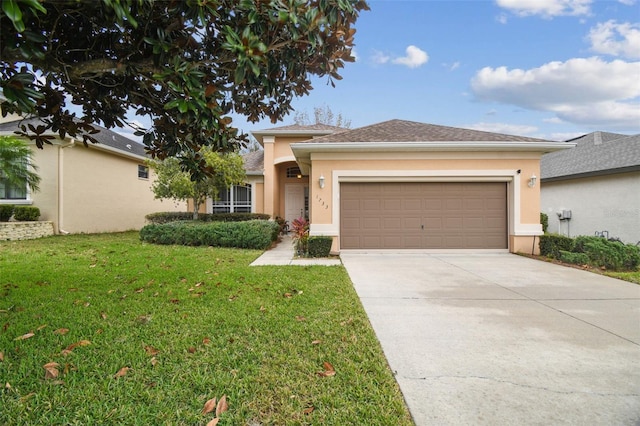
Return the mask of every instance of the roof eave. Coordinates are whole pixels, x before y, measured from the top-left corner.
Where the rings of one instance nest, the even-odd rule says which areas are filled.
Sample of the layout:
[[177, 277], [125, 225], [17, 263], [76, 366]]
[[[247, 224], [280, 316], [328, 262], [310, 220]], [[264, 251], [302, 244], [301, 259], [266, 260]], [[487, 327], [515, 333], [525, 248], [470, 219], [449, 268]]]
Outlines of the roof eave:
[[324, 136], [329, 135], [335, 133], [335, 131], [325, 130], [262, 130], [258, 130], [250, 132], [254, 137], [273, 136]]
[[543, 183], [559, 181], [576, 179], [611, 175], [627, 173], [631, 172], [640, 171], [640, 165], [634, 165], [636, 166], [631, 166], [609, 169], [592, 171], [572, 174], [548, 177], [541, 177], [540, 179], [541, 183]]
[[451, 152], [472, 151], [511, 151], [547, 153], [576, 147], [574, 143], [558, 142], [533, 142], [513, 141], [509, 142], [499, 141], [469, 141], [405, 142], [310, 142], [294, 143], [290, 145], [296, 157], [307, 157], [313, 152], [387, 152], [447, 151]]

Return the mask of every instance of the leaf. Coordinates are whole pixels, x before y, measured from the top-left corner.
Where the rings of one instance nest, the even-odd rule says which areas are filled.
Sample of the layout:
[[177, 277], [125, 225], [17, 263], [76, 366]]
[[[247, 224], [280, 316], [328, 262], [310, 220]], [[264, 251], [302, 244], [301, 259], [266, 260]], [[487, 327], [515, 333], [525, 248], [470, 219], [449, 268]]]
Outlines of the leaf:
[[314, 340], [310, 343], [313, 345], [317, 345], [321, 343], [321, 340]]
[[192, 346], [188, 348], [188, 352], [192, 354], [196, 352], [196, 348]]
[[158, 363], [158, 361], [155, 356], [153, 357], [152, 357], [150, 361], [151, 365], [155, 367]]
[[130, 369], [131, 368], [124, 366], [126, 367], [122, 367], [115, 375], [114, 378], [118, 378], [122, 377], [126, 375]]
[[47, 327], [47, 325], [45, 324], [40, 326], [35, 330], [39, 331]]
[[203, 339], [202, 343], [205, 345], [209, 345], [211, 343], [211, 339], [207, 337]]
[[328, 362], [324, 362], [323, 365], [325, 371], [319, 372], [317, 374], [322, 377], [330, 377], [335, 375], [336, 373], [334, 367]]
[[216, 408], [217, 399], [214, 397], [215, 398], [210, 399], [205, 403], [203, 408], [202, 410], [202, 414], [205, 415], [209, 413], [214, 411]]
[[220, 419], [219, 418], [216, 418], [212, 419], [212, 420], [208, 422], [206, 426], [216, 426], [218, 423]]
[[4, 360], [4, 352], [0, 352], [0, 362], [3, 362]]
[[311, 414], [315, 409], [314, 405], [309, 407], [303, 410], [303, 413], [306, 415]]
[[46, 364], [42, 367], [45, 369], [45, 380], [55, 379], [59, 376], [59, 372], [57, 368], [59, 364], [55, 362], [51, 362]]
[[306, 321], [306, 318], [303, 316], [297, 316], [295, 317], [296, 321], [302, 322]]
[[226, 395], [223, 395], [220, 399], [216, 407], [216, 417], [220, 417], [220, 415], [228, 410], [228, 406], [226, 398]]
[[154, 356], [158, 354], [160, 351], [157, 349], [149, 345], [148, 345], [144, 347], [144, 349], [148, 355]]
[[107, 319], [107, 315], [103, 312], [102, 313], [101, 311], [100, 316], [103, 320], [106, 320]]
[[54, 334], [64, 335], [68, 333], [69, 331], [69, 329], [65, 328], [60, 328], [53, 331]]
[[30, 338], [34, 336], [35, 336], [35, 334], [30, 332], [31, 333], [27, 333], [21, 336], [17, 337], [14, 339], [15, 341], [20, 340], [25, 340]]

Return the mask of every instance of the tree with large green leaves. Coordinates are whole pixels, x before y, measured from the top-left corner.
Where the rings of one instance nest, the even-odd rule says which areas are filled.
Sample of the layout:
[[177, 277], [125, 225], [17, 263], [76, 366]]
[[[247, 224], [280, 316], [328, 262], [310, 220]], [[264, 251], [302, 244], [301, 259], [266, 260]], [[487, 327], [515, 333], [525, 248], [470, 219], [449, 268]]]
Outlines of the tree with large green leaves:
[[37, 172], [38, 168], [32, 161], [32, 152], [30, 147], [23, 141], [15, 137], [9, 136], [0, 136], [0, 178], [6, 192], [9, 187], [17, 188], [19, 192], [25, 191], [28, 186], [31, 191], [38, 191], [41, 179]]
[[[139, 130], [147, 150], [155, 158], [177, 157], [183, 170], [189, 170], [194, 180], [212, 173], [199, 150], [205, 145], [216, 151], [234, 151], [245, 138], [232, 124], [231, 113], [243, 114], [252, 123], [268, 117], [273, 123], [290, 113], [292, 98], [310, 93], [312, 76], [326, 77], [331, 84], [340, 79], [340, 69], [353, 59], [355, 23], [361, 11], [369, 9], [365, 0], [3, 0], [0, 12], [0, 87], [3, 93], [2, 114], [14, 113], [42, 118], [43, 126], [25, 126], [21, 131], [35, 141], [39, 148], [50, 141], [52, 131], [94, 143], [92, 122], [109, 128], [125, 126], [132, 113], [150, 117], [152, 128]], [[70, 104], [80, 107], [83, 112], [76, 118]]]
[[148, 164], [155, 172], [157, 177], [152, 186], [155, 197], [161, 199], [171, 199], [184, 201], [191, 200], [193, 208], [193, 218], [197, 220], [200, 207], [208, 197], [217, 200], [221, 191], [226, 190], [232, 186], [244, 183], [246, 174], [242, 157], [236, 153], [221, 153], [212, 151], [210, 147], [204, 147], [201, 151], [207, 167], [214, 172], [204, 179], [196, 181], [192, 180], [188, 172], [182, 171], [177, 158], [169, 157], [162, 160], [149, 160]]

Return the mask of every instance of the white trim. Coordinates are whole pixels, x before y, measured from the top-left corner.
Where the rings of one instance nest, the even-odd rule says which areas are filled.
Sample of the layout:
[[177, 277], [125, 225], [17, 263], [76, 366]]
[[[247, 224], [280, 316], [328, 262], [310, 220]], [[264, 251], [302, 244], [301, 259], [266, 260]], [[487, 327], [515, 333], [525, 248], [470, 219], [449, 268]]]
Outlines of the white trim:
[[262, 139], [263, 144], [268, 143], [272, 144], [275, 143], [275, 136], [263, 136]]
[[339, 227], [337, 228], [332, 224], [313, 224], [313, 222], [310, 226], [309, 235], [312, 236], [339, 236]]
[[514, 226], [514, 230], [513, 235], [516, 236], [536, 236], [543, 235], [542, 226], [541, 224], [517, 224], [517, 226]]
[[275, 158], [274, 161], [274, 165], [275, 165], [287, 162], [296, 162], [296, 158], [292, 155], [291, 156], [287, 156]]

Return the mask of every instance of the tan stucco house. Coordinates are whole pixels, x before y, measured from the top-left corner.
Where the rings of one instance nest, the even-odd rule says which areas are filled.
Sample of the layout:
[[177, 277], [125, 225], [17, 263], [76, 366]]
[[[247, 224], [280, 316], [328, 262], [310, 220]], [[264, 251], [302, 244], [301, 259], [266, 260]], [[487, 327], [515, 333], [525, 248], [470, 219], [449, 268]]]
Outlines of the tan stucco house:
[[[540, 219], [540, 159], [542, 154], [570, 147], [567, 143], [399, 120], [391, 120], [351, 130], [322, 125], [278, 127], [253, 133], [264, 149], [244, 156], [248, 179], [244, 204], [250, 205], [251, 211], [284, 217], [289, 222], [301, 216], [310, 218], [310, 235], [333, 236], [333, 252], [351, 249], [491, 249], [527, 252], [537, 251], [536, 237], [542, 234]], [[207, 208], [215, 210], [216, 201]]]
[[[85, 147], [81, 141], [68, 137], [61, 139], [54, 133], [55, 138], [41, 150], [33, 146], [33, 159], [41, 179], [40, 190], [34, 193], [28, 188], [11, 188], [0, 181], [0, 204], [31, 205], [38, 207], [41, 212], [41, 220], [53, 222], [55, 233], [90, 233], [113, 232], [138, 229], [145, 225], [145, 214], [161, 211], [186, 211], [186, 204], [154, 199], [151, 186], [156, 176], [145, 166], [146, 154], [142, 145], [119, 134], [96, 125], [100, 132], [94, 136], [101, 142]], [[21, 122], [10, 116], [0, 120], [0, 135], [16, 136], [14, 132]]]

